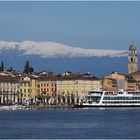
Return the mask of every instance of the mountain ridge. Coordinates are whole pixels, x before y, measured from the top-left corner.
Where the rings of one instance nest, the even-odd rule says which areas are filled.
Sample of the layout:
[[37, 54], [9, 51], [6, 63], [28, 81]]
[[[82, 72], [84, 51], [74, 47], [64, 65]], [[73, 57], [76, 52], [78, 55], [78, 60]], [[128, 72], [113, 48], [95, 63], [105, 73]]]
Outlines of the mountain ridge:
[[96, 49], [87, 49], [78, 47], [74, 47], [70, 46], [55, 42], [44, 41], [44, 42], [26, 41], [18, 42], [14, 42], [0, 41], [0, 50], [5, 49], [5, 50], [12, 49], [16, 51], [22, 52], [22, 55], [38, 55], [41, 57], [49, 58], [56, 57], [54, 58], [63, 57], [99, 57], [107, 56], [110, 57], [120, 57], [127, 56], [128, 52], [129, 51], [121, 50], [114, 50]]

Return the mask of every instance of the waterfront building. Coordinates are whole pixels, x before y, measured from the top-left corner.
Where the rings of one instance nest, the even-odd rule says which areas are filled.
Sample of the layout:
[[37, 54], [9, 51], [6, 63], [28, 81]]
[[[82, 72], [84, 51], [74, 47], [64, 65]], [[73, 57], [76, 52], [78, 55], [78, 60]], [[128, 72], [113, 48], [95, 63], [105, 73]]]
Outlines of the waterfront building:
[[43, 93], [51, 97], [52, 96], [56, 96], [56, 81], [52, 80], [54, 79], [48, 79], [44, 78], [40, 80], [40, 93]]
[[32, 104], [36, 102], [37, 98], [37, 97], [39, 94], [40, 93], [39, 88], [39, 80], [37, 78], [30, 76], [22, 76], [20, 79], [20, 95], [21, 103], [28, 104]]
[[128, 74], [132, 73], [137, 71], [137, 63], [138, 63], [136, 49], [136, 45], [134, 43], [133, 41], [129, 48], [128, 62]]
[[8, 75], [9, 76], [0, 75], [0, 105], [7, 105], [16, 104], [18, 103], [19, 89], [19, 78], [17, 77], [12, 77]]
[[[112, 82], [108, 80], [109, 81], [106, 80], [105, 84], [107, 85], [108, 82], [108, 87], [110, 87], [113, 89], [114, 88], [115, 88], [119, 89], [117, 88], [121, 89], [125, 89], [125, 84], [126, 80], [125, 82], [126, 78], [126, 76], [127, 75], [116, 72], [112, 72], [112, 73], [105, 76], [104, 77], [103, 79], [112, 79]], [[109, 85], [110, 82], [110, 86]]]
[[140, 71], [135, 71], [135, 72], [128, 74], [128, 76], [135, 80], [136, 84], [136, 89], [139, 89], [140, 91]]
[[126, 76], [125, 87], [126, 90], [130, 91], [133, 90], [131, 91], [135, 90], [133, 91], [138, 90], [138, 83], [134, 78], [130, 76]]
[[136, 81], [140, 81], [140, 71], [136, 71], [127, 75], [133, 77]]
[[[136, 90], [137, 88], [137, 81], [130, 75], [121, 74], [117, 72], [112, 72], [112, 73], [105, 76], [105, 77], [103, 78], [107, 80], [103, 82], [103, 87], [106, 86], [104, 87], [108, 87], [108, 89], [119, 89], [132, 90]], [[109, 80], [107, 79], [113, 79], [112, 83], [110, 80]]]
[[40, 84], [40, 95], [43, 97], [44, 101], [43, 100], [44, 103], [53, 104], [54, 102], [55, 97], [56, 99], [56, 76], [51, 75], [51, 76], [44, 77], [40, 78], [39, 82]]
[[118, 89], [118, 87], [117, 80], [113, 78], [102, 78], [101, 81], [102, 79], [102, 83], [103, 89], [107, 90], [111, 90]]
[[56, 91], [58, 98], [58, 102], [64, 103], [68, 103], [79, 102], [79, 100], [84, 99], [82, 98], [86, 98], [85, 97], [89, 91], [100, 90], [102, 87], [101, 81], [95, 77], [86, 77], [79, 75], [75, 75], [71, 76], [62, 76], [59, 78], [58, 78], [56, 82], [57, 92]]
[[104, 78], [112, 78], [118, 80], [124, 80], [125, 78], [125, 74], [123, 74], [116, 72], [112, 72], [112, 73], [104, 76]]

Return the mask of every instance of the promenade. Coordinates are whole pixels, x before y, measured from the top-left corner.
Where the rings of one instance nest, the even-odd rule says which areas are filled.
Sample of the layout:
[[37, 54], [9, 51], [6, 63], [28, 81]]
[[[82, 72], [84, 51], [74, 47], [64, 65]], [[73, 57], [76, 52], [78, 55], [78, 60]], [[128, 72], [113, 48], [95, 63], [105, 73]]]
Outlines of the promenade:
[[42, 110], [47, 109], [66, 109], [75, 108], [75, 106], [73, 105], [45, 105], [41, 106], [33, 105], [29, 106], [19, 105], [11, 105], [7, 106], [0, 106], [0, 110], [37, 110], [44, 109]]

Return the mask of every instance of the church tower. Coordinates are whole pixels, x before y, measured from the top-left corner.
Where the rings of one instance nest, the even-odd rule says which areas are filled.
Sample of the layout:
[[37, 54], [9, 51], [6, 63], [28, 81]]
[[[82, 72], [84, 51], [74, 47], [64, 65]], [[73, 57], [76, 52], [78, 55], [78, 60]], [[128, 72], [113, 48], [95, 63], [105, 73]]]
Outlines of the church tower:
[[137, 71], [137, 59], [136, 46], [133, 41], [132, 43], [129, 47], [129, 51], [128, 60], [128, 74], [132, 73], [136, 71]]

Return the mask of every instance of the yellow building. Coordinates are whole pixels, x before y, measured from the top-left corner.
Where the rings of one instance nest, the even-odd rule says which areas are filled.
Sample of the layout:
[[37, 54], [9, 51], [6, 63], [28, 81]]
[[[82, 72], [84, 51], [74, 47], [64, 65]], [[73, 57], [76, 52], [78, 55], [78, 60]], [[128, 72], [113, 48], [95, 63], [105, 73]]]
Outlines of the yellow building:
[[38, 97], [39, 91], [39, 81], [35, 78], [27, 76], [23, 77], [21, 77], [20, 82], [20, 92], [21, 98], [23, 103], [34, 103], [36, 100], [37, 95]]
[[68, 97], [73, 97], [73, 100], [75, 100], [71, 102], [77, 102], [77, 99], [84, 99], [88, 92], [91, 91], [95, 90], [99, 90], [101, 89], [101, 85], [102, 85], [100, 80], [91, 78], [89, 77], [73, 77], [66, 76], [59, 78], [56, 82], [57, 92], [56, 92], [58, 96], [61, 95], [59, 96]]
[[[134, 77], [130, 74], [128, 75], [122, 74], [115, 72], [114, 72], [110, 74], [105, 76], [104, 79], [112, 79], [116, 80], [116, 88], [120, 89], [131, 90], [136, 90], [137, 88], [137, 82]], [[112, 88], [112, 90], [114, 85], [115, 87], [115, 80], [113, 85], [110, 81], [110, 88]], [[136, 73], [136, 77], [137, 77], [137, 73], [136, 72], [135, 71], [134, 76], [135, 74]]]
[[112, 78], [118, 80], [125, 80], [125, 74], [121, 74], [117, 72], [112, 72], [112, 73], [105, 76], [103, 77], [106, 78]]
[[111, 90], [118, 89], [117, 82], [117, 80], [113, 78], [105, 78], [101, 79], [102, 81], [103, 89], [106, 90]]
[[103, 79], [112, 79], [113, 80], [110, 86], [113, 90], [114, 88], [117, 89], [125, 89], [126, 87], [126, 75], [125, 74], [121, 74], [116, 72], [112, 72], [112, 73], [105, 76], [104, 77]]

